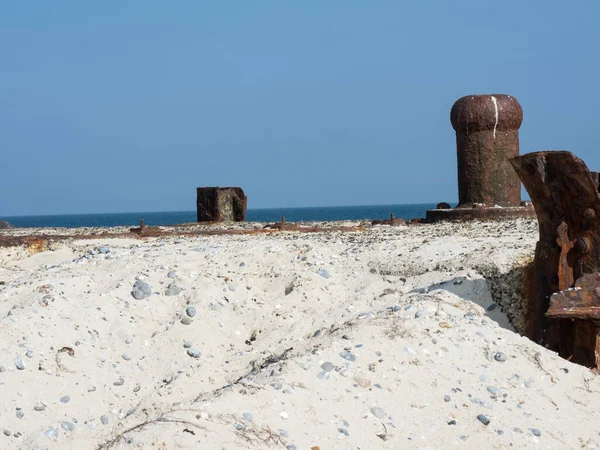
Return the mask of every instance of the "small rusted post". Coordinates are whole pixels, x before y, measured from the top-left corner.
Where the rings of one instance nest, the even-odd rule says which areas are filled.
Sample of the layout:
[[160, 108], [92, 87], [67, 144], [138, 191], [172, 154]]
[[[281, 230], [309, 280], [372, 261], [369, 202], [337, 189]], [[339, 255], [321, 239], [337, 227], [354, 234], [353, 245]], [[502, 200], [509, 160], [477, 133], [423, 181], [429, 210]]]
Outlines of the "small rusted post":
[[508, 158], [519, 156], [519, 142], [518, 131], [523, 121], [523, 111], [517, 100], [509, 95], [495, 94], [493, 95], [471, 95], [460, 98], [453, 106], [450, 115], [452, 125], [456, 132], [458, 171], [459, 207], [471, 207], [476, 202], [489, 207], [498, 206], [520, 206], [520, 181], [509, 163]]
[[145, 219], [141, 218], [140, 227], [140, 232], [142, 233], [144, 232], [145, 224], [144, 220]]
[[218, 222], [245, 221], [246, 217], [247, 203], [247, 198], [242, 189], [238, 187], [203, 187], [197, 189], [197, 222]]
[[285, 223], [285, 216], [282, 216], [281, 220], [281, 224], [284, 225]]
[[395, 214], [393, 213], [391, 213], [391, 219], [389, 220], [394, 221], [395, 219]]

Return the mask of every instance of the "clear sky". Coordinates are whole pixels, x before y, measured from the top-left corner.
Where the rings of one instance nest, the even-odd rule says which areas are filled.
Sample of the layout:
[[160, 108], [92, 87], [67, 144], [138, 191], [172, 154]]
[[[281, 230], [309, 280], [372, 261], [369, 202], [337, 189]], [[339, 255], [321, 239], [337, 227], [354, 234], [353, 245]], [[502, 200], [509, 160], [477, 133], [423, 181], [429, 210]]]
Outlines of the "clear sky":
[[520, 152], [568, 148], [594, 169], [600, 169], [600, 56], [600, 1], [530, 0], [433, 0], [171, 1], [27, 1], [4, 1], [0, 6], [0, 215], [183, 210], [194, 210], [196, 186], [241, 185], [249, 197], [249, 208], [439, 202], [457, 200], [455, 135], [448, 118], [453, 101], [467, 94], [504, 93], [516, 96], [524, 110]]

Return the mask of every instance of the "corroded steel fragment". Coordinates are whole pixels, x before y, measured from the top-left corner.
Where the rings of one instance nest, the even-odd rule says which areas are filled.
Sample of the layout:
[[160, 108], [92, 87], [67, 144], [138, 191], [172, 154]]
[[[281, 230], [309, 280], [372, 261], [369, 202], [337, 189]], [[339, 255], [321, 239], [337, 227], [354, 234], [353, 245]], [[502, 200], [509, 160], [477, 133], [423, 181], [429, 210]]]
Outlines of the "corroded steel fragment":
[[[527, 154], [510, 160], [530, 196], [538, 218], [539, 226], [539, 240], [536, 246], [534, 265], [534, 277], [531, 281], [531, 307], [530, 330], [531, 338], [575, 362], [586, 365], [595, 365], [596, 333], [594, 324], [581, 316], [556, 314], [556, 307], [550, 311], [550, 296], [558, 291], [569, 297], [568, 288], [579, 287], [572, 292], [579, 292], [582, 284], [589, 287], [591, 278], [587, 275], [600, 272], [600, 200], [598, 194], [598, 183], [583, 161], [568, 151], [545, 151]], [[559, 319], [568, 316], [569, 320]]]

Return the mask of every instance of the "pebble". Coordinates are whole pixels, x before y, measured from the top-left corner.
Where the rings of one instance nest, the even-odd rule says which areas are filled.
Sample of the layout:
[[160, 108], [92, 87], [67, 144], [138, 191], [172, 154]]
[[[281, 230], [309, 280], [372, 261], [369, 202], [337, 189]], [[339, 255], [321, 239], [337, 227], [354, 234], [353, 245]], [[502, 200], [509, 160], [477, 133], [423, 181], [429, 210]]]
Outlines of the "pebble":
[[349, 361], [356, 361], [356, 356], [351, 353], [347, 351], [343, 351], [338, 355], [344, 359], [348, 360]]
[[133, 289], [131, 293], [134, 298], [140, 300], [148, 297], [152, 294], [151, 287], [145, 282], [138, 279], [133, 285]]
[[328, 361], [322, 364], [321, 367], [324, 371], [329, 372], [333, 370], [334, 368], [334, 364]]
[[494, 355], [494, 359], [499, 362], [503, 362], [507, 360], [507, 356], [502, 352], [498, 352]]
[[503, 430], [498, 429], [497, 431], [496, 429], [496, 431], [498, 435], [502, 435], [504, 434]]
[[18, 355], [16, 360], [15, 365], [18, 370], [23, 370], [25, 369], [25, 365], [22, 355]]
[[246, 421], [251, 422], [253, 421], [253, 415], [251, 413], [247, 412], [245, 413], [243, 413], [242, 416]]
[[176, 271], [172, 270], [168, 272], [167, 277], [173, 279], [177, 277], [177, 275]]
[[280, 417], [283, 419], [287, 419], [289, 418], [289, 414], [286, 412], [284, 411], [280, 413]]
[[133, 338], [132, 337], [128, 337], [125, 339], [125, 343], [127, 344], [131, 344], [133, 342]]
[[134, 387], [133, 392], [136, 393], [140, 391], [141, 387], [141, 386], [138, 385]]
[[488, 392], [493, 395], [497, 397], [500, 396], [501, 393], [499, 388], [492, 386], [488, 386], [487, 389]]
[[50, 439], [56, 440], [57, 438], [58, 440], [58, 432], [57, 430], [53, 428], [50, 428], [46, 430], [44, 434]]
[[30, 349], [31, 350], [27, 350], [26, 355], [29, 358], [33, 358], [34, 356], [34, 351]]
[[16, 417], [20, 419], [22, 419], [24, 416], [24, 412], [19, 408], [17, 408], [16, 413]]
[[129, 361], [133, 358], [131, 356], [125, 353], [123, 355], [122, 353], [122, 358], [127, 361]]
[[530, 429], [530, 430], [533, 435], [539, 437], [541, 436], [541, 431], [537, 429], [533, 428]]
[[327, 371], [321, 371], [317, 376], [317, 378], [321, 380], [325, 380], [329, 379], [330, 375], [331, 374]]
[[165, 290], [165, 295], [168, 296], [174, 296], [179, 294], [182, 290], [181, 288], [174, 283], [171, 283], [167, 288], [166, 292]]
[[245, 425], [239, 423], [235, 425], [236, 430], [241, 431], [246, 429]]
[[76, 427], [75, 426], [72, 422], [67, 421], [63, 421], [61, 424], [61, 428], [62, 428], [66, 431], [74, 431], [72, 430]]
[[187, 354], [191, 357], [196, 358], [200, 358], [201, 354], [201, 352], [197, 350], [191, 348], [187, 350]]
[[287, 446], [287, 450], [297, 450], [297, 449], [296, 445], [292, 444], [291, 444]]
[[181, 319], [181, 323], [184, 325], [189, 325], [193, 322], [191, 318], [189, 317], [184, 317]]
[[349, 436], [349, 433], [347, 429], [343, 428], [338, 428], [338, 432], [346, 436]]
[[188, 349], [192, 347], [192, 343], [188, 341], [184, 342], [183, 347], [187, 349]]
[[103, 425], [107, 425], [108, 423], [108, 416], [106, 415], [102, 415], [100, 418], [101, 422]]
[[46, 406], [44, 405], [36, 405], [32, 408], [36, 411], [40, 412], [45, 410], [46, 408]]
[[327, 279], [330, 278], [330, 275], [327, 270], [320, 268], [317, 270], [317, 274], [321, 275], [322, 277]]
[[122, 377], [117, 381], [113, 382], [113, 385], [116, 386], [123, 386], [124, 384], [124, 379]]
[[102, 254], [108, 254], [110, 252], [110, 248], [106, 245], [99, 247], [99, 252]]
[[66, 396], [61, 397], [60, 400], [61, 403], [68, 403], [70, 400], [70, 396], [66, 395]]
[[371, 409], [371, 413], [376, 417], [381, 419], [385, 417], [385, 412], [382, 408], [378, 407], [374, 407], [372, 408]]
[[279, 429], [279, 434], [280, 436], [285, 438], [289, 437], [289, 433], [285, 430], [283, 429]]
[[492, 303], [487, 309], [488, 312], [491, 311], [495, 310], [497, 308], [497, 304], [496, 303]]
[[10, 430], [6, 430], [6, 428], [3, 432], [5, 436], [11, 436], [12, 432], [11, 434]]
[[97, 426], [95, 422], [89, 422], [87, 425], [88, 429], [92, 430], [96, 429]]
[[488, 418], [484, 415], [481, 414], [477, 416], [477, 418], [483, 425], [487, 426], [490, 422], [489, 418]]
[[449, 395], [445, 395], [444, 397], [444, 401], [446, 402], [450, 402], [451, 401], [451, 397]]
[[192, 306], [188, 306], [185, 311], [188, 317], [193, 317], [196, 315], [196, 311], [195, 307]]
[[425, 310], [420, 310], [415, 313], [415, 318], [426, 318], [428, 315], [427, 311]]

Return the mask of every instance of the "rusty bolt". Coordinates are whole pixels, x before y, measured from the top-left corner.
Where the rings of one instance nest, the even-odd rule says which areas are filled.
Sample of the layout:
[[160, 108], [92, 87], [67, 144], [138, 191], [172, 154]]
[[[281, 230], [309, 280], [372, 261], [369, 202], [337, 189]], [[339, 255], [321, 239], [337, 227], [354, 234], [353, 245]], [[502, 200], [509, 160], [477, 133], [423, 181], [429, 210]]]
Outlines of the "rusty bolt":
[[460, 98], [452, 108], [450, 116], [452, 125], [456, 132], [458, 165], [459, 207], [481, 202], [488, 206], [520, 206], [520, 180], [507, 159], [519, 156], [518, 132], [523, 119], [523, 111], [517, 100], [513, 97], [501, 94], [491, 95], [472, 95]]

